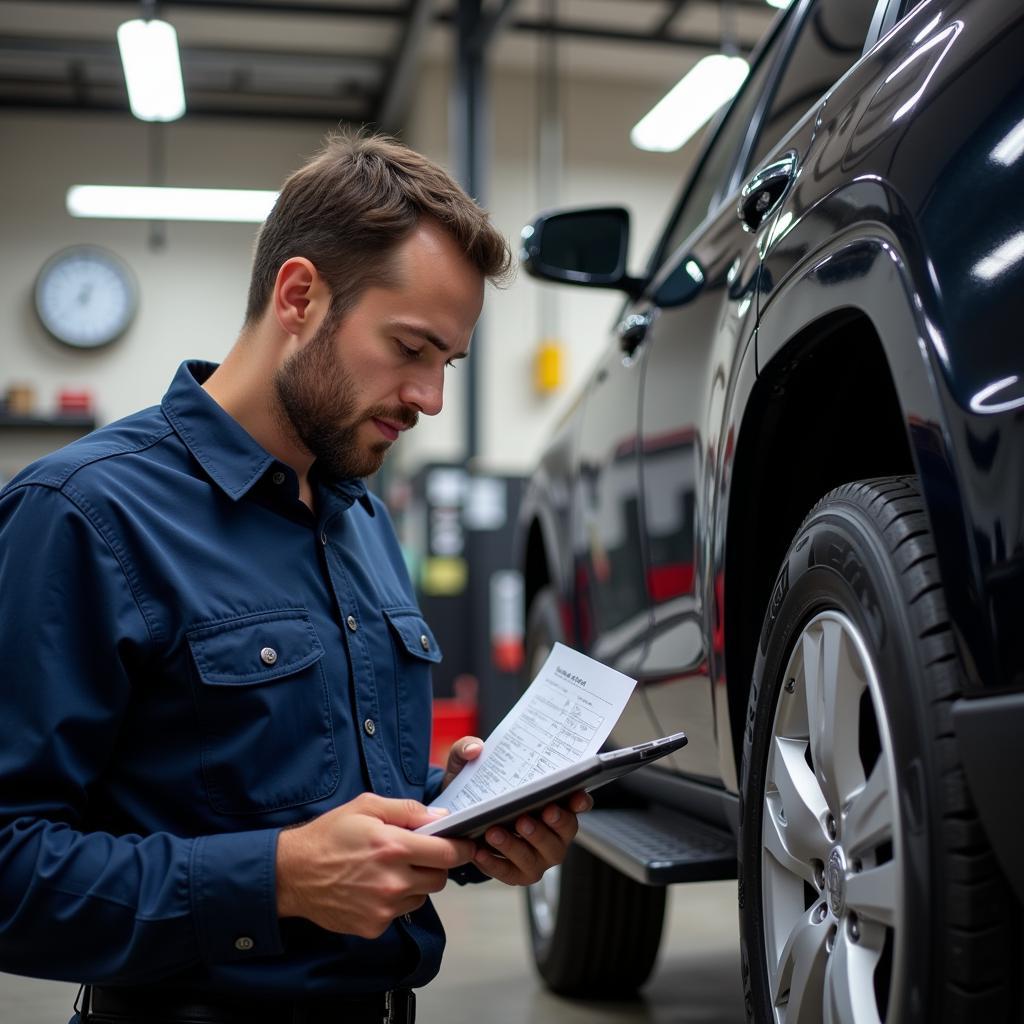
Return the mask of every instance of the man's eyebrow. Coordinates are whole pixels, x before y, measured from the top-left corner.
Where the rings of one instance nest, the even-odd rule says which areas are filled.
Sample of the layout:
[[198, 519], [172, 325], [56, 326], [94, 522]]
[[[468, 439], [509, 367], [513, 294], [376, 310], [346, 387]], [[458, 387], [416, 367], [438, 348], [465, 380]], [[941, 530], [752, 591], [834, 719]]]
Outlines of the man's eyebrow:
[[[427, 329], [417, 325], [402, 321], [393, 321], [391, 325], [392, 329], [415, 335], [422, 338], [446, 355], [451, 352], [452, 346], [443, 339]], [[461, 359], [467, 356], [467, 352], [459, 352], [451, 356], [452, 359]]]

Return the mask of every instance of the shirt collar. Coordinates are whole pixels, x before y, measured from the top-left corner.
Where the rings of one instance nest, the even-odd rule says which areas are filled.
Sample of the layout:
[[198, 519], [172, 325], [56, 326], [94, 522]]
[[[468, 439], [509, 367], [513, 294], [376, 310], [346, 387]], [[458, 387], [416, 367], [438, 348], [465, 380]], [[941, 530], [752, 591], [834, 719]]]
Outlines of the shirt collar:
[[[161, 403], [162, 411], [182, 441], [214, 482], [234, 501], [243, 497], [276, 461], [250, 434], [203, 389], [202, 384], [217, 369], [217, 364], [193, 359], [180, 365]], [[359, 479], [322, 481], [347, 506], [358, 500], [371, 516], [375, 512], [364, 481]]]

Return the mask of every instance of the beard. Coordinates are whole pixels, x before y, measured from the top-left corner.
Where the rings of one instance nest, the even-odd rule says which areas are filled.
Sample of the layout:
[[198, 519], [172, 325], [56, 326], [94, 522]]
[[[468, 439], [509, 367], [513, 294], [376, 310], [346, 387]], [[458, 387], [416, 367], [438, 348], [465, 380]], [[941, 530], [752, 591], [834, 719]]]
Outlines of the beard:
[[313, 455], [319, 473], [332, 479], [349, 479], [370, 476], [379, 469], [392, 442], [385, 439], [361, 448], [358, 438], [359, 427], [377, 417], [410, 428], [416, 424], [418, 417], [416, 411], [406, 406], [391, 407], [379, 405], [359, 413], [357, 409], [357, 388], [353, 376], [339, 362], [335, 353], [334, 338], [338, 325], [329, 314], [305, 347], [291, 356], [276, 372], [274, 382], [279, 420], [292, 438]]

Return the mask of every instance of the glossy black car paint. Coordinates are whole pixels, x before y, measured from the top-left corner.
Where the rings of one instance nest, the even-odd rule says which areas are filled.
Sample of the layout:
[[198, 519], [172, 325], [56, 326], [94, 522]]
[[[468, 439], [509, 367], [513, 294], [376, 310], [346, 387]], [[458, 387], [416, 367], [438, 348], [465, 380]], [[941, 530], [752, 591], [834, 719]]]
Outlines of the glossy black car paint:
[[[542, 462], [523, 508], [523, 560], [528, 596], [550, 580], [558, 589], [571, 642], [639, 678], [644, 712], [657, 731], [705, 732], [710, 746], [648, 783], [659, 799], [728, 821], [751, 665], [774, 575], [799, 522], [819, 496], [848, 479], [915, 471], [921, 478], [966, 681], [955, 715], [965, 769], [992, 843], [1020, 898], [1024, 898], [1024, 827], [1021, 820], [1024, 714], [1024, 496], [1024, 228], [1024, 7], [1004, 0], [924, 0], [893, 28], [754, 166], [736, 165], [724, 201], [624, 312], [649, 314], [653, 323], [641, 345], [627, 355], [614, 342]], [[744, 230], [736, 213], [740, 185], [784, 152], [796, 154], [797, 175], [781, 203], [755, 233]], [[658, 304], [659, 287], [689, 259], [706, 277], [699, 297], [675, 308]], [[799, 0], [777, 31], [792, 33], [814, 4]]]

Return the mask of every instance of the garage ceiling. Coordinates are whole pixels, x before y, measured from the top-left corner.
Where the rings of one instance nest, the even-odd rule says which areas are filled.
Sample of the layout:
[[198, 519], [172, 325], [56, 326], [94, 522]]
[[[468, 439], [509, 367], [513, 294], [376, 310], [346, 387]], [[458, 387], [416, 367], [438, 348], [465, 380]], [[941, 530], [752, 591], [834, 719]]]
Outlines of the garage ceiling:
[[[177, 29], [189, 116], [274, 117], [375, 123], [390, 130], [400, 130], [418, 69], [424, 62], [450, 62], [455, 51], [455, 0], [168, 0], [157, 9]], [[492, 67], [533, 69], [539, 66], [540, 43], [556, 34], [560, 66], [566, 74], [658, 83], [667, 90], [698, 57], [720, 48], [723, 36], [744, 52], [752, 48], [778, 12], [760, 0], [557, 0], [551, 19], [552, 0], [488, 0], [483, 7], [483, 33]], [[0, 0], [0, 109], [129, 110], [115, 37], [116, 26], [143, 11], [137, 0]]]

